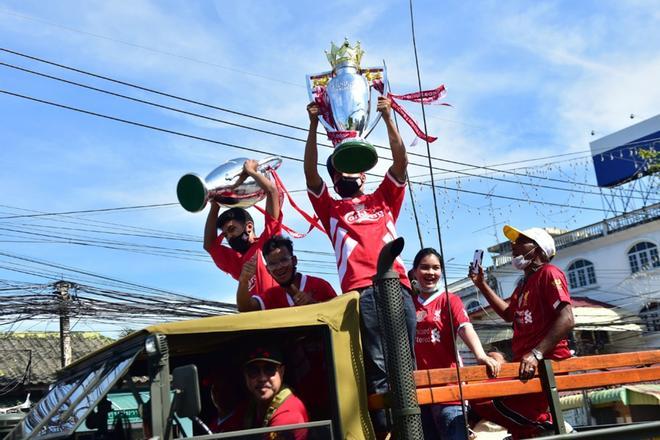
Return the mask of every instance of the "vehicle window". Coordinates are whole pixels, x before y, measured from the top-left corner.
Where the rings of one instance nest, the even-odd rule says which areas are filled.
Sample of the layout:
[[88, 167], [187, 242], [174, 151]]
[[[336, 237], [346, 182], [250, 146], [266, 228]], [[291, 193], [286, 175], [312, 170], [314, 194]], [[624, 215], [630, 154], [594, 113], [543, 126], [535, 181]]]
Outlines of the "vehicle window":
[[45, 439], [70, 435], [119, 379], [124, 376], [137, 354], [136, 353], [129, 357], [121, 358], [92, 369], [85, 374], [56, 384], [50, 391], [12, 432], [7, 438], [11, 440], [16, 439]]

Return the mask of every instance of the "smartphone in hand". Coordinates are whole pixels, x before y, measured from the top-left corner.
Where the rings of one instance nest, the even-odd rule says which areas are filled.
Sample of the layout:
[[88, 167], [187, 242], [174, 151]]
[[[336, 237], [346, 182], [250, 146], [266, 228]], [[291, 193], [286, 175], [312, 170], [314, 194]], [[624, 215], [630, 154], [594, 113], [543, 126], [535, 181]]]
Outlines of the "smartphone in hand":
[[474, 253], [472, 262], [470, 265], [470, 269], [471, 273], [475, 275], [479, 273], [479, 267], [481, 266], [483, 258], [484, 251], [481, 249], [477, 249]]

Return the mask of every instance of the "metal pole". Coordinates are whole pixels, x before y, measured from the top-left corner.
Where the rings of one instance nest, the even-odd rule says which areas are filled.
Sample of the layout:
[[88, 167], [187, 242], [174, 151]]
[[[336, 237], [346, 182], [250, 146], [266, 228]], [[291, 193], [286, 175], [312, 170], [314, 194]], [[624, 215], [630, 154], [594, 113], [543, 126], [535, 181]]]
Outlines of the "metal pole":
[[150, 398], [152, 436], [164, 439], [167, 428], [167, 423], [170, 410], [170, 380], [169, 357], [169, 351], [165, 335], [158, 334], [154, 334], [148, 337], [152, 338], [157, 349], [155, 353], [148, 353], [148, 357], [151, 400]]
[[70, 364], [72, 360], [72, 353], [70, 329], [69, 305], [70, 299], [69, 290], [72, 286], [71, 283], [64, 281], [57, 281], [54, 285], [56, 292], [59, 296], [60, 305], [59, 309], [60, 321], [60, 341], [61, 367], [63, 368]]
[[543, 390], [547, 397], [553, 421], [553, 426], [555, 434], [562, 434], [566, 433], [565, 425], [557, 388], [554, 374], [551, 362], [549, 359], [545, 359], [539, 363], [539, 377], [543, 386]]

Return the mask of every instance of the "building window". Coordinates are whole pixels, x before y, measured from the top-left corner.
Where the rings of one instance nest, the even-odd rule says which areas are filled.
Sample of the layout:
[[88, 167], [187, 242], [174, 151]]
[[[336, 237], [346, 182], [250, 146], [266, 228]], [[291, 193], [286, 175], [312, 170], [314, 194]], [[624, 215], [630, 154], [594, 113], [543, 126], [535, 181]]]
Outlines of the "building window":
[[605, 331], [579, 331], [578, 345], [578, 350], [580, 354], [600, 354], [610, 342], [609, 334]]
[[640, 312], [640, 316], [643, 322], [645, 323], [647, 331], [651, 332], [655, 332], [660, 331], [660, 304], [656, 302], [652, 302], [643, 307]]
[[470, 313], [477, 311], [480, 307], [480, 302], [477, 300], [473, 300], [469, 302], [466, 308], [466, 310], [469, 314]]
[[596, 277], [593, 263], [587, 260], [581, 259], [571, 264], [568, 268], [568, 275], [570, 288], [575, 289], [596, 284]]
[[658, 253], [658, 249], [655, 244], [648, 242], [641, 242], [632, 247], [628, 252], [628, 257], [631, 270], [633, 274], [638, 272], [660, 267], [660, 259]]

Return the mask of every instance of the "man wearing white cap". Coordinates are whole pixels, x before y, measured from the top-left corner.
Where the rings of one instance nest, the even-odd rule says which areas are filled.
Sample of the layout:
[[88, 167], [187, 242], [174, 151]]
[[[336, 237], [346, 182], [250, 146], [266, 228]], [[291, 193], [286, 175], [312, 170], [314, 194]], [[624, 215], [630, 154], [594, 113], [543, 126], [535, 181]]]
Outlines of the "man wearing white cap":
[[[524, 381], [534, 377], [540, 361], [545, 358], [556, 360], [571, 357], [566, 338], [575, 325], [565, 274], [550, 262], [556, 253], [554, 239], [542, 228], [533, 228], [521, 231], [506, 224], [504, 234], [512, 243], [512, 266], [524, 272], [509, 300], [502, 299], [486, 284], [482, 266], [476, 273], [470, 272], [469, 276], [475, 285], [484, 295], [495, 312], [507, 322], [513, 322], [512, 352], [514, 361], [520, 361], [519, 378]], [[546, 397], [543, 393], [499, 399], [476, 405], [475, 409], [482, 417], [506, 427], [515, 439], [534, 436], [551, 427], [551, 418]]]

